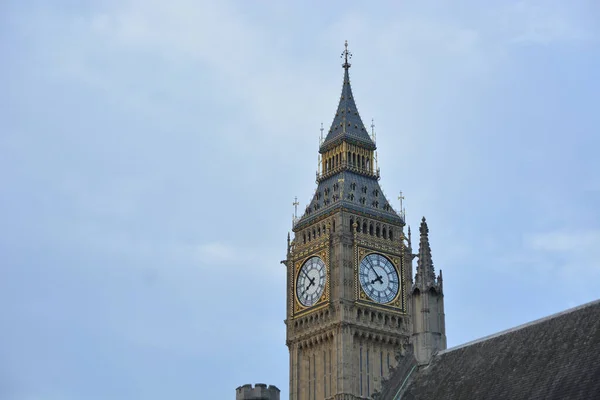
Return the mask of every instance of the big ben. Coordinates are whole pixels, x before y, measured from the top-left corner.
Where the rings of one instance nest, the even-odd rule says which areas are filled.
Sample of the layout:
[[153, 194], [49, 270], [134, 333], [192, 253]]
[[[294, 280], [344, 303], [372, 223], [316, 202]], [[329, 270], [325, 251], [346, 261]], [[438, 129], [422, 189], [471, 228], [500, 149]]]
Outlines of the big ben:
[[288, 240], [287, 258], [284, 262], [287, 269], [287, 344], [290, 354], [290, 400], [365, 399], [381, 387], [381, 383], [395, 364], [397, 353], [407, 345], [414, 334], [411, 316], [413, 284], [412, 265], [413, 256], [409, 238], [404, 235], [405, 222], [402, 213], [396, 212], [379, 185], [380, 172], [376, 165], [376, 144], [360, 117], [352, 92], [349, 75], [351, 53], [346, 44], [343, 54], [343, 85], [338, 107], [331, 126], [319, 147], [320, 161], [315, 194], [301, 217], [294, 221], [293, 238]]

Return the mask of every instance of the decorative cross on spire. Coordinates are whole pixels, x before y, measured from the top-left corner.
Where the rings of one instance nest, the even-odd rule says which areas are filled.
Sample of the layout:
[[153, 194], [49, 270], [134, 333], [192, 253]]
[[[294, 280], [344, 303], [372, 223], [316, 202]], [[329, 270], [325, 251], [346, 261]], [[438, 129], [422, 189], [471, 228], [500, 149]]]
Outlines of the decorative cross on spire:
[[352, 52], [351, 54], [348, 50], [348, 42], [346, 39], [345, 44], [345, 49], [342, 53], [341, 56], [344, 60], [343, 68], [347, 69], [350, 68], [351, 64], [350, 65], [349, 61], [352, 57]]
[[400, 202], [400, 210], [403, 210], [403, 201], [405, 198], [403, 195], [402, 191], [400, 191], [400, 193], [398, 197], [398, 199]]
[[320, 133], [321, 131], [320, 140], [320, 144], [322, 144], [323, 140], [323, 133], [324, 131], [323, 124], [321, 121]]
[[299, 204], [298, 200], [297, 202], [297, 197], [296, 195], [294, 202], [293, 201], [294, 211], [294, 218], [298, 219], [297, 218], [297, 207]]
[[373, 117], [371, 122], [372, 122], [370, 126], [372, 130], [371, 133], [372, 138], [375, 143], [376, 143], [376, 134], [374, 129], [375, 127], [374, 121]]
[[400, 215], [405, 221], [406, 219], [406, 213], [404, 208], [403, 207], [403, 201], [405, 198], [403, 195], [402, 191], [400, 191], [400, 194], [398, 198], [400, 202]]

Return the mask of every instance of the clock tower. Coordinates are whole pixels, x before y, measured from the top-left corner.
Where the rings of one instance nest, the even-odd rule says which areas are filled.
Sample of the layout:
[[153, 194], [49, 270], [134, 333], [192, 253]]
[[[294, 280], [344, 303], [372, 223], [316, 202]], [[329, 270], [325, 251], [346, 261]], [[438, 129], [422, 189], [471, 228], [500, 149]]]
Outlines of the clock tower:
[[[316, 190], [303, 215], [294, 221], [293, 239], [288, 238], [288, 252], [284, 263], [287, 269], [287, 344], [290, 354], [290, 400], [367, 399], [381, 387], [381, 382], [395, 365], [397, 351], [403, 352], [412, 337], [418, 337], [420, 343], [426, 343], [430, 353], [435, 352], [430, 336], [444, 337], [436, 342], [445, 344], [445, 332], [431, 332], [444, 324], [428, 324], [429, 319], [443, 319], [443, 305], [432, 316], [423, 314], [418, 329], [429, 329], [424, 335], [413, 327], [412, 316], [414, 287], [412, 273], [412, 261], [417, 255], [412, 253], [409, 228], [407, 238], [404, 234], [405, 221], [402, 214], [395, 211], [379, 186], [380, 173], [376, 163], [376, 144], [361, 120], [351, 89], [349, 74], [351, 56], [347, 44], [342, 56], [344, 73], [341, 97], [331, 126], [319, 148], [320, 158]], [[427, 275], [429, 286], [418, 286], [421, 291], [435, 286], [435, 301], [442, 301], [441, 284], [436, 287], [436, 277]], [[428, 271], [434, 272], [429, 250]], [[419, 301], [418, 308], [422, 311], [424, 302]]]

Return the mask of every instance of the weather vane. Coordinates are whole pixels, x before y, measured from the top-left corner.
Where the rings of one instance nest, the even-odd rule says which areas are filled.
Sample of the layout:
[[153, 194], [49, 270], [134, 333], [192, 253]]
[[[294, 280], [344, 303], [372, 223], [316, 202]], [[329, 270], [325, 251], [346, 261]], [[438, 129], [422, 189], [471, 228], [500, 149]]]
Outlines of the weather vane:
[[343, 67], [346, 69], [350, 67], [351, 65], [349, 62], [349, 61], [352, 57], [352, 52], [351, 54], [348, 50], [348, 42], [346, 39], [345, 44], [345, 50], [342, 52], [341, 57], [342, 58], [343, 58], [345, 62], [344, 61]]

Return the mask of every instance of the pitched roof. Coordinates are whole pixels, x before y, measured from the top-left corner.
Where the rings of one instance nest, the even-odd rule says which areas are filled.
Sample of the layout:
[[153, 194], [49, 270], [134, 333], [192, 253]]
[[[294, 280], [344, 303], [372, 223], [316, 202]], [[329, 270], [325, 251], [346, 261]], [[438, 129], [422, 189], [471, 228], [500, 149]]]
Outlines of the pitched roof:
[[359, 214], [370, 215], [395, 224], [404, 224], [403, 220], [393, 208], [383, 193], [377, 179], [346, 170], [344, 170], [322, 181], [320, 181], [311, 201], [306, 208], [304, 213], [294, 226], [295, 232], [323, 215], [340, 208], [344, 208], [355, 212]]
[[[301, 229], [322, 216], [341, 208], [365, 215], [373, 216], [392, 223], [404, 225], [403, 218], [394, 210], [382, 191], [378, 182], [379, 172], [352, 169], [349, 165], [343, 165], [339, 168], [318, 178], [318, 186], [312, 199], [302, 216], [295, 222], [294, 231]], [[329, 132], [318, 151], [322, 153], [344, 141], [355, 144], [370, 150], [375, 150], [376, 146], [364, 126], [357, 109], [352, 92], [348, 70], [350, 66], [349, 59], [352, 54], [348, 51], [347, 42], [342, 56], [345, 60], [343, 65], [344, 71], [344, 79], [341, 96], [336, 113]]]
[[342, 142], [343, 139], [354, 144], [358, 144], [370, 150], [375, 150], [376, 146], [369, 134], [363, 123], [354, 100], [350, 83], [349, 72], [350, 65], [347, 59], [343, 65], [344, 69], [344, 77], [341, 95], [337, 110], [328, 133], [319, 150], [322, 153]]
[[435, 399], [439, 400], [462, 399], [514, 399], [543, 400], [562, 399], [581, 400], [595, 398], [600, 394], [600, 301], [596, 301], [534, 322], [438, 353], [427, 366], [417, 368], [413, 357], [405, 357], [385, 385], [379, 398], [384, 400], [401, 399]]

